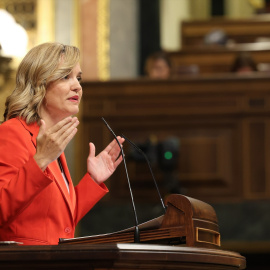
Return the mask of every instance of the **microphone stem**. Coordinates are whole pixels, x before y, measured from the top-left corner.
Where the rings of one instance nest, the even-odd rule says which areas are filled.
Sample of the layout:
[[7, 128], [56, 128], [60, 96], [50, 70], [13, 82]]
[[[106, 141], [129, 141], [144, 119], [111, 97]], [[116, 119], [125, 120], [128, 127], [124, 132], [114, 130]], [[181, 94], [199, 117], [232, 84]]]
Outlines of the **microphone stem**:
[[[135, 208], [134, 200], [132, 192], [129, 194], [131, 195], [131, 199], [134, 212], [135, 220], [135, 225], [138, 226], [138, 222], [136, 213]], [[129, 190], [131, 190], [131, 186], [128, 174], [126, 163], [125, 158], [123, 158], [124, 165], [128, 181]], [[121, 149], [122, 155], [124, 155], [122, 148]]]
[[126, 163], [124, 152], [122, 147], [116, 135], [110, 127], [103, 117], [102, 118], [102, 119], [107, 127], [114, 137], [116, 141], [120, 148], [123, 159], [125, 169], [128, 183], [130, 193], [132, 204], [135, 220], [134, 240], [135, 243], [139, 243], [140, 241], [140, 235], [138, 225], [138, 221], [135, 204], [134, 201], [132, 190], [129, 177], [127, 168]]
[[166, 212], [166, 208], [163, 200], [161, 195], [155, 178], [151, 167], [150, 162], [145, 153], [134, 143], [125, 136], [122, 133], [122, 137], [126, 138], [124, 139], [126, 140], [138, 151], [142, 154], [147, 162], [149, 168], [153, 179], [154, 181], [155, 186], [158, 193], [159, 198], [161, 202], [161, 203], [165, 214]]
[[165, 214], [166, 212], [166, 208], [165, 206], [162, 198], [158, 187], [157, 184], [157, 183], [154, 176], [152, 169], [150, 165], [150, 163], [148, 159], [146, 159], [151, 173], [152, 177], [154, 180], [155, 185], [160, 199], [164, 212]]
[[121, 146], [120, 145], [122, 156], [123, 156], [123, 160], [126, 173], [126, 175], [128, 180], [128, 184], [130, 192], [131, 199], [132, 205], [133, 210], [135, 219], [135, 226], [134, 237], [134, 241], [135, 243], [139, 243], [140, 241], [140, 237], [138, 225], [138, 221], [136, 212], [136, 208], [135, 205], [131, 186], [128, 174], [128, 172], [125, 159], [124, 156], [123, 150]]

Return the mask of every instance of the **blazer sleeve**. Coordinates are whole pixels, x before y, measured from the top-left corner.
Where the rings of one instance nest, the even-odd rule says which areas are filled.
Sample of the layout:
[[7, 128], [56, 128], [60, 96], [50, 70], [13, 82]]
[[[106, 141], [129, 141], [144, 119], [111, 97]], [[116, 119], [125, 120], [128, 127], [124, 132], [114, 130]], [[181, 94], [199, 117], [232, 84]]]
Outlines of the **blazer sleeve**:
[[100, 200], [103, 196], [109, 192], [105, 184], [103, 182], [100, 186], [94, 181], [88, 173], [85, 174], [85, 175], [78, 184], [75, 188], [76, 196], [76, 204], [75, 221], [74, 219], [75, 225], [76, 225], [85, 214]]
[[38, 166], [33, 157], [35, 152], [35, 148], [31, 140], [31, 134], [21, 125], [19, 121], [13, 121], [12, 124], [5, 124], [6, 122], [0, 126], [0, 226], [2, 227], [9, 224], [11, 222], [28, 206], [39, 193], [51, 183], [53, 182]]

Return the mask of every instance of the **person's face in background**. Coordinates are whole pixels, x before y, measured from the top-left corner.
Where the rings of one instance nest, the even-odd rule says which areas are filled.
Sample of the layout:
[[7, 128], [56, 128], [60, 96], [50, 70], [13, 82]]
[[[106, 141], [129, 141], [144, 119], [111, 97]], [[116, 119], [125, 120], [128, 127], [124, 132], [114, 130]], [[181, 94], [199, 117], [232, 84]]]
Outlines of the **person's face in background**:
[[157, 59], [155, 60], [151, 60], [148, 67], [148, 75], [150, 78], [157, 79], [168, 79], [170, 76], [170, 68], [167, 63], [164, 59]]
[[241, 74], [249, 74], [253, 72], [254, 72], [253, 68], [249, 66], [241, 66], [243, 67], [239, 67], [236, 72], [236, 73]]

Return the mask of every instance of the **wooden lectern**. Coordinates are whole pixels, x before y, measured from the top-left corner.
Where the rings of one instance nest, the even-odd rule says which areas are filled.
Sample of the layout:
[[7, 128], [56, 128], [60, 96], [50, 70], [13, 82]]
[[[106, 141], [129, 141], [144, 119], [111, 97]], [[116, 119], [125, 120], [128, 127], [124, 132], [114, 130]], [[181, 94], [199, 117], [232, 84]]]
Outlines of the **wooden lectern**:
[[[176, 245], [183, 244], [190, 247], [220, 248], [220, 236], [217, 218], [214, 209], [209, 204], [189, 197], [177, 194], [171, 194], [165, 201], [167, 208], [166, 213], [162, 216], [147, 222], [139, 225], [140, 235], [140, 243], [152, 243], [172, 245]], [[134, 228], [130, 228], [119, 232], [107, 234], [69, 239], [60, 239], [59, 244], [87, 244], [110, 243], [134, 243]]]
[[140, 269], [149, 270], [206, 270], [210, 269], [215, 270], [229, 270], [244, 269], [246, 263], [244, 257], [234, 252], [217, 249], [176, 246], [172, 246], [152, 244], [136, 244], [98, 244], [94, 245], [90, 244], [43, 246], [20, 246], [0, 247], [0, 270], [34, 270], [39, 269], [62, 270], [114, 270], [118, 269], [125, 270], [136, 270]]
[[228, 270], [245, 269], [247, 260], [238, 253], [220, 249], [220, 237], [217, 219], [214, 209], [209, 205], [201, 201], [177, 194], [169, 196], [165, 202], [167, 209], [164, 215], [140, 225], [140, 244], [134, 244], [134, 228], [130, 228], [119, 232], [102, 235], [84, 237], [69, 239], [60, 239], [59, 245], [53, 246], [0, 246], [0, 269], [26, 269], [30, 270], [39, 269], [63, 269], [67, 270], [71, 269], [106, 270], [114, 270], [118, 269], [127, 270], [135, 270], [139, 269], [156, 270], [160, 269], [175, 270], [181, 269], [190, 270], [204, 270], [208, 269], [223, 270]]

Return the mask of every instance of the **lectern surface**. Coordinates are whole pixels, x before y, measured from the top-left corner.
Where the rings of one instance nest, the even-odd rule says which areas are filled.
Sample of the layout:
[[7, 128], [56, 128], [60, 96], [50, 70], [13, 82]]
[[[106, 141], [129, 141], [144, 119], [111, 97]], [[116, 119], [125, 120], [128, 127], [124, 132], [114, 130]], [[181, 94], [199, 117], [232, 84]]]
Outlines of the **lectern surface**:
[[131, 270], [144, 269], [154, 270], [161, 269], [197, 269], [215, 269], [219, 270], [234, 269], [244, 269], [246, 265], [245, 258], [238, 253], [224, 250], [192, 247], [141, 244], [99, 244], [95, 245], [69, 245], [47, 246], [4, 246], [0, 247], [0, 270], [9, 269], [63, 269], [67, 270], [72, 269], [97, 269], [101, 270], [114, 269], [127, 269]]

